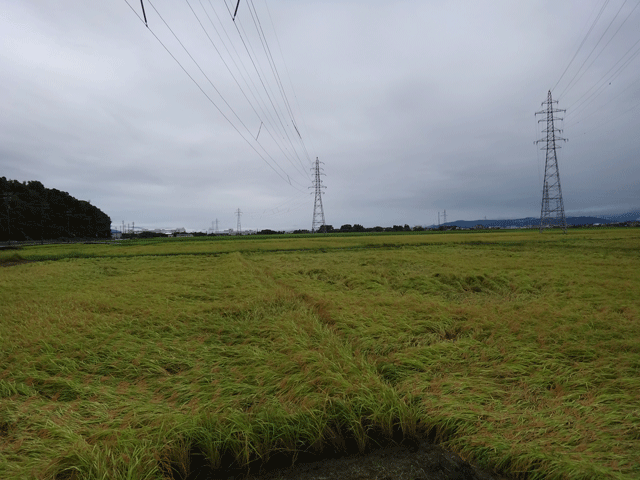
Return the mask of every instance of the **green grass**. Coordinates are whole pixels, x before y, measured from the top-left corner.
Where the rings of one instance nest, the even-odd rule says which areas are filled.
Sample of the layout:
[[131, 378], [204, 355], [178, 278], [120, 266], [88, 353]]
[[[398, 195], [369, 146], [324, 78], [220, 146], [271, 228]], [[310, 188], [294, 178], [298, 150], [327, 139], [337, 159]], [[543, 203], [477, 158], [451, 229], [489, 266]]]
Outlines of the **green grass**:
[[41, 261], [0, 268], [0, 478], [60, 478], [159, 479], [188, 474], [190, 452], [199, 451], [214, 468], [230, 456], [243, 465], [264, 460], [278, 452], [343, 448], [351, 441], [363, 449], [371, 439], [399, 430], [410, 436], [431, 432], [448, 447], [481, 464], [531, 478], [602, 478], [631, 479], [640, 478], [640, 294], [640, 233], [637, 229], [575, 230], [566, 235], [522, 231], [463, 234], [353, 235], [158, 240], [115, 244], [26, 247], [19, 251], [20, 259]]

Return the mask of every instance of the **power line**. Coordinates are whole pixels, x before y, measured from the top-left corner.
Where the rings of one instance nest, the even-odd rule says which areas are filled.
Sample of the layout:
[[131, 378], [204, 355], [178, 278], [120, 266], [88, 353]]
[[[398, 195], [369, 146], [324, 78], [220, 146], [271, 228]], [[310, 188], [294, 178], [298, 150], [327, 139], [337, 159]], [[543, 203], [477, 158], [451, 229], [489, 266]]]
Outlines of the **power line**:
[[562, 79], [577, 56], [599, 19], [607, 5], [610, 0], [605, 0], [603, 5], [600, 11], [594, 20], [577, 49], [574, 55], [560, 77], [554, 86], [551, 90], [555, 90], [555, 89]]
[[[253, 2], [253, 0], [249, 0], [249, 9], [251, 13], [252, 19], [258, 33], [260, 39], [273, 75], [283, 100], [286, 109], [289, 114], [290, 119], [298, 135], [300, 135], [294, 120], [292, 111], [278, 71], [274, 60], [265, 34]], [[302, 162], [296, 150], [296, 156], [297, 156], [301, 166], [304, 169]], [[253, 7], [253, 13], [251, 10]]]
[[[251, 86], [238, 66], [234, 57], [229, 50], [208, 13], [202, 4], [202, 0], [200, 0], [200, 3], [214, 29], [218, 35], [230, 58], [238, 70], [248, 88], [263, 114], [268, 116], [268, 122], [272, 129], [279, 134], [277, 125], [274, 126], [275, 119], [274, 118], [261, 95], [259, 90], [255, 84], [234, 44], [231, 39], [217, 11], [213, 6], [210, 0], [208, 2], [211, 9], [214, 13], [220, 24], [224, 33], [247, 76], [251, 82]], [[270, 137], [277, 143], [277, 141], [269, 130]], [[241, 40], [244, 41], [244, 40], [241, 36]], [[253, 85], [253, 91], [251, 88]], [[254, 60], [250, 57], [252, 61]]]
[[[302, 208], [309, 208], [308, 194], [300, 194], [295, 197], [289, 199], [274, 207], [266, 209], [260, 212], [246, 211], [242, 212], [253, 220], [261, 220], [267, 218], [271, 218], [284, 215], [298, 210]], [[300, 201], [304, 198], [304, 201]]]
[[[155, 7], [150, 0], [148, 1], [152, 7], [180, 45], [197, 67], [221, 98], [223, 101], [232, 112], [241, 124], [249, 134], [251, 133], [248, 128], [240, 118], [235, 111], [229, 104], [220, 92], [215, 86], [209, 77], [200, 66], [199, 64], [184, 45], [173, 30], [164, 19]], [[271, 158], [265, 150], [265, 152], [277, 166], [277, 162], [272, 158]], [[278, 165], [278, 166], [286, 175], [286, 172]], [[264, 149], [261, 144], [257, 142], [260, 146]]]
[[[167, 52], [207, 99], [218, 111], [224, 118], [267, 165], [282, 179], [294, 188], [298, 189], [292, 185], [290, 180], [285, 179], [275, 168], [253, 145], [242, 133], [206, 92], [202, 87], [186, 69], [182, 64], [150, 27], [146, 24], [148, 30]], [[149, 3], [160, 18], [198, 68], [234, 114], [248, 132], [248, 129], [235, 112], [216, 88], [197, 62], [189, 52], [155, 7], [149, 0]], [[129, 7], [143, 24], [145, 22], [129, 3], [128, 0], [124, 0]], [[288, 177], [286, 173], [268, 153], [267, 155], [282, 171]], [[260, 146], [264, 149], [260, 143]]]
[[284, 103], [288, 113], [292, 124], [298, 133], [299, 137], [301, 137], [297, 128], [293, 112], [278, 70], [274, 59], [265, 33], [264, 32], [257, 10], [252, 0], [249, 1], [255, 15], [254, 20], [254, 24], [261, 35], [261, 38], [264, 40], [263, 45], [271, 66], [273, 74], [280, 91]]
[[[567, 107], [570, 113], [567, 118], [571, 119], [567, 124], [567, 128], [578, 124], [597, 113], [601, 114], [606, 105], [633, 86], [633, 82], [612, 98], [608, 98], [607, 102], [596, 109], [593, 104], [603, 93], [612, 92], [611, 86], [640, 54], [638, 46], [640, 38], [608, 68], [606, 72], [587, 88]], [[628, 0], [623, 0], [616, 10], [588, 54], [565, 87], [559, 98], [577, 87], [588, 72], [598, 66], [597, 61], [604, 58], [613, 60], [612, 55], [603, 55], [628, 22], [631, 17], [639, 9], [640, 1], [634, 2], [632, 6]], [[598, 14], [591, 25], [572, 61], [576, 58], [578, 53], [584, 46], [588, 36], [593, 33], [597, 23], [602, 20], [603, 13], [609, 4], [608, 0], [600, 4]], [[629, 3], [628, 11], [622, 17], [622, 12]], [[603, 124], [611, 119], [601, 118]], [[616, 118], [633, 109], [633, 108], [619, 114]], [[606, 42], [599, 50], [598, 47], [604, 42], [606, 37]], [[569, 64], [561, 77], [568, 71]], [[605, 36], [612, 31], [608, 38]], [[616, 20], [620, 20], [616, 27]], [[556, 84], [560, 84], [560, 79]], [[588, 112], [585, 116], [584, 112]]]
[[[623, 61], [628, 54], [640, 43], [640, 39], [632, 45], [632, 46], [590, 89], [585, 93], [587, 93], [599, 84], [600, 85], [593, 93], [583, 100], [573, 111], [573, 116], [578, 111], [585, 108], [595, 100], [599, 95], [603, 93], [604, 89], [621, 74], [624, 69], [640, 54], [640, 47], [633, 52], [618, 68], [611, 76], [607, 77], [612, 70], [617, 67], [619, 63]], [[574, 106], [578, 101], [584, 97], [584, 95], [573, 104]]]
[[[617, 116], [607, 118], [599, 123], [597, 125], [582, 132], [582, 135], [593, 131], [598, 130], [606, 124], [610, 123], [615, 120], [623, 116], [639, 107], [640, 107], [640, 102], [639, 102], [627, 109], [621, 112]], [[598, 112], [596, 109], [589, 117]]]
[[[239, 21], [234, 23], [234, 25], [252, 64], [269, 101], [285, 135], [291, 144], [292, 144], [291, 140], [288, 134], [281, 117], [281, 112], [279, 112], [274, 103], [273, 97], [273, 91], [269, 94], [270, 87], [267, 89], [268, 81], [265, 86], [264, 75], [264, 71], [260, 75], [260, 70], [262, 70], [262, 66], [260, 64], [256, 65], [256, 62], [253, 57], [257, 57], [242, 23], [243, 22]], [[230, 14], [231, 14], [229, 6], [225, 3]], [[244, 33], [244, 37], [241, 32], [240, 28]], [[245, 41], [245, 37], [247, 37], [247, 41]], [[253, 56], [251, 52], [253, 50]], [[251, 50], [249, 50], [249, 46]]]
[[[618, 11], [596, 43], [593, 48], [587, 56], [568, 84], [564, 91], [559, 95], [559, 98], [563, 96], [573, 85], [574, 80], [580, 72], [597, 47], [600, 43], [610, 27], [617, 16], [621, 10]], [[601, 11], [602, 12], [608, 3], [608, 0]]]
[[[605, 50], [621, 29], [629, 18], [633, 13], [640, 3], [639, 1], [636, 5], [629, 13], [622, 22], [617, 29], [604, 46], [592, 61], [582, 73], [575, 81], [574, 85], [578, 83], [579, 81], [586, 73]], [[627, 0], [625, 0], [605, 31], [602, 36], [604, 36], [613, 22], [627, 2]], [[577, 100], [579, 101], [586, 93]], [[576, 101], [574, 104], [578, 102]]]
[[[258, 113], [253, 104], [249, 99], [227, 63], [219, 50], [211, 38], [200, 19], [188, 0], [185, 0], [191, 11], [211, 44], [216, 51], [238, 87], [249, 104], [260, 121], [262, 126], [263, 120]], [[278, 146], [283, 154], [289, 161], [296, 170], [297, 167], [282, 148], [276, 141], [274, 137], [274, 141]], [[304, 170], [297, 170], [305, 176], [306, 174]], [[267, 128], [268, 133], [273, 137]], [[259, 143], [256, 136], [256, 141]]]
[[[269, 7], [267, 1], [265, 0], [264, 3], [272, 28], [284, 67], [289, 81], [289, 85], [293, 94], [300, 113], [300, 119], [301, 117], [308, 135], [308, 128], [306, 128], [306, 124], [299, 104], [287, 65], [277, 33]], [[300, 142], [305, 152], [307, 160], [311, 163], [312, 161], [304, 141], [302, 135], [299, 135]]]

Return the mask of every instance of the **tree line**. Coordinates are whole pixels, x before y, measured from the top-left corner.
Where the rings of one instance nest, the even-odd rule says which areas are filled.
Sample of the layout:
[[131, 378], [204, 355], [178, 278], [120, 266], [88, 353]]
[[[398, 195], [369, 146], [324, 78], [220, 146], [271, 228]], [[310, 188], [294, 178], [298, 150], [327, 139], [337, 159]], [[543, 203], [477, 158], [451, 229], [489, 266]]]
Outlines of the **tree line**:
[[[341, 233], [364, 232], [388, 232], [411, 231], [425, 231], [424, 227], [418, 226], [411, 227], [407, 224], [403, 225], [393, 225], [393, 227], [384, 227], [378, 226], [366, 228], [359, 224], [344, 224], [338, 230], [331, 225], [323, 225], [318, 229], [318, 233]], [[310, 230], [297, 230], [292, 233], [310, 233]]]
[[21, 182], [0, 177], [0, 241], [15, 240], [13, 241], [54, 239], [63, 238], [109, 238], [111, 221], [110, 217], [87, 201], [77, 199], [66, 192], [47, 188], [39, 181]]

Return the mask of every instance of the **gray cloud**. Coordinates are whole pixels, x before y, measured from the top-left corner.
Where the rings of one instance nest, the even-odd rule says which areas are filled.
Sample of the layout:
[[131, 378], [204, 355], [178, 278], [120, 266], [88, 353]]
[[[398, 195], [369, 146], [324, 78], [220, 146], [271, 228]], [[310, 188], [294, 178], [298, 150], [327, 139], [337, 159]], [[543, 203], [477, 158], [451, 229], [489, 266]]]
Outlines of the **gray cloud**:
[[[237, 22], [254, 49], [252, 57], [264, 70], [258, 79], [222, 2], [214, 2], [220, 23], [207, 2], [190, 1], [227, 63], [236, 71], [234, 80], [185, 3], [154, 0], [146, 6], [151, 28], [234, 125], [235, 129], [191, 81], [123, 1], [95, 4], [65, 1], [4, 3], [0, 17], [0, 159], [1, 175], [17, 180], [34, 180], [91, 201], [109, 215], [117, 226], [123, 220], [147, 227], [183, 227], [204, 231], [218, 217], [221, 228], [235, 227], [234, 210], [242, 208], [244, 228], [310, 228], [312, 212], [310, 163], [317, 155], [325, 164], [325, 211], [328, 224], [359, 223], [366, 225], [427, 224], [437, 221], [437, 212], [447, 209], [449, 219], [538, 216], [545, 156], [532, 143], [542, 135], [534, 114], [563, 73], [601, 5], [596, 0], [552, 2], [493, 2], [267, 1], [253, 0], [306, 148], [300, 144], [253, 26], [248, 2], [242, 3]], [[569, 140], [558, 153], [567, 214], [609, 213], [639, 208], [638, 115], [640, 108], [639, 60], [635, 58], [616, 76], [611, 77], [640, 36], [635, 29], [640, 13], [626, 4], [614, 20], [622, 1], [610, 4], [554, 91], [566, 113], [560, 124]], [[231, 107], [227, 106], [164, 25], [152, 7], [156, 7]], [[205, 5], [226, 43], [228, 29], [231, 58], [199, 5]], [[262, 82], [280, 113], [272, 113]], [[600, 45], [595, 42], [612, 22]], [[232, 66], [242, 60], [247, 70]]]

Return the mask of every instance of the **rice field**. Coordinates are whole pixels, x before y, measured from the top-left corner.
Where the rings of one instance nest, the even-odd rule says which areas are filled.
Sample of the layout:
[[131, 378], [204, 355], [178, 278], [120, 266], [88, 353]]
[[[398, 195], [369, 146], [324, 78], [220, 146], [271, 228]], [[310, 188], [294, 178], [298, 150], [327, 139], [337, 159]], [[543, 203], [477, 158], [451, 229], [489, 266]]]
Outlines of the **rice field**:
[[0, 479], [188, 479], [195, 455], [213, 469], [230, 464], [250, 467], [277, 455], [367, 448], [379, 438], [429, 436], [473, 462], [517, 477], [539, 479], [640, 479], [640, 230], [624, 228], [557, 232], [505, 231], [494, 232], [168, 239], [95, 245], [47, 245], [0, 253], [0, 263], [29, 262], [0, 268]]

